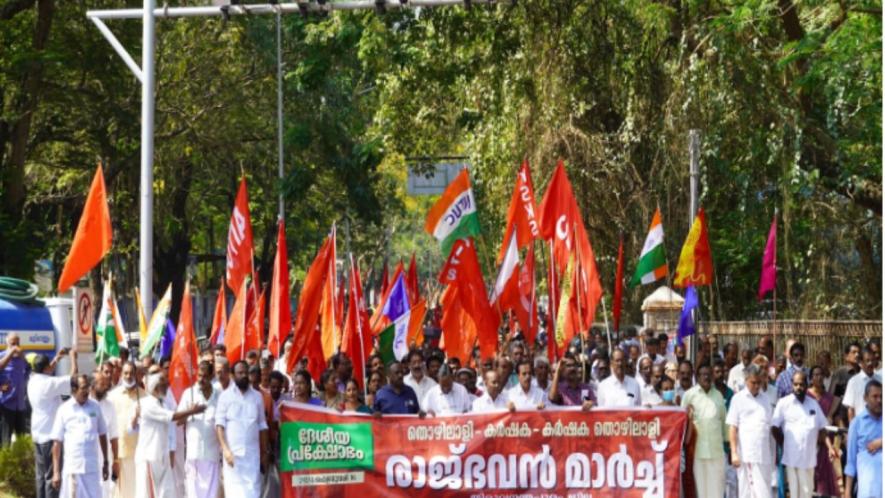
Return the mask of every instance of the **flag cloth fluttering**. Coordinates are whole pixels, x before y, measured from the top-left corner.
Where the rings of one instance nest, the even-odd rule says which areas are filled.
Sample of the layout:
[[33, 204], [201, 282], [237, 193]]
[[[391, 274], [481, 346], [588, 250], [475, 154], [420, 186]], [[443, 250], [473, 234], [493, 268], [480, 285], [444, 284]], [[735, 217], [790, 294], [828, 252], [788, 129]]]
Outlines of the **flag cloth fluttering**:
[[521, 166], [516, 178], [507, 213], [507, 223], [502, 245], [497, 257], [497, 263], [500, 264], [505, 257], [509, 249], [509, 241], [512, 235], [516, 233], [516, 249], [521, 249], [532, 243], [535, 239], [540, 238], [540, 229], [537, 217], [538, 210], [535, 199], [532, 180], [528, 162], [524, 161]]
[[232, 213], [229, 227], [226, 262], [226, 282], [233, 292], [238, 293], [242, 283], [246, 276], [253, 273], [253, 238], [250, 214], [249, 212], [246, 180], [244, 176], [241, 180]]
[[391, 345], [394, 358], [399, 362], [408, 352], [408, 329], [411, 307], [409, 300], [408, 290], [405, 281], [404, 275], [400, 274], [398, 278], [393, 283], [388, 297], [382, 310], [383, 315], [392, 323], [382, 334], [389, 334], [388, 330], [392, 328], [394, 332], [393, 340]]
[[329, 258], [327, 264], [325, 281], [322, 292], [321, 315], [320, 325], [321, 329], [321, 342], [324, 357], [328, 359], [337, 351], [340, 341], [337, 320], [337, 273], [336, 262], [337, 256], [336, 251], [337, 239], [335, 226], [333, 225], [330, 237], [331, 241]]
[[147, 338], [141, 345], [140, 360], [150, 356], [159, 344], [166, 330], [166, 324], [171, 306], [171, 299], [172, 285], [170, 284], [162, 297], [153, 313], [147, 328]]
[[463, 169], [459, 174], [447, 187], [440, 198], [431, 208], [426, 219], [425, 230], [440, 241], [443, 254], [449, 255], [452, 247], [457, 240], [479, 235], [480, 227], [475, 198], [471, 187], [467, 169]]
[[247, 322], [243, 348], [245, 353], [254, 350], [260, 351], [263, 347], [263, 337], [264, 327], [266, 290], [262, 290], [253, 307], [252, 313]]
[[136, 309], [138, 316], [139, 334], [140, 344], [143, 345], [146, 343], [148, 335], [148, 329], [145, 314], [138, 287], [135, 287], [135, 299]]
[[176, 335], [176, 328], [171, 319], [167, 317], [165, 324], [165, 329], [155, 355], [154, 356], [158, 363], [162, 361], [164, 358], [168, 358], [171, 356]]
[[318, 252], [308, 271], [303, 284], [296, 313], [296, 319], [293, 331], [293, 341], [287, 366], [287, 372], [292, 372], [297, 361], [306, 355], [308, 358], [308, 370], [315, 379], [319, 378], [326, 365], [322, 350], [321, 333], [318, 327], [325, 281], [328, 276], [328, 267], [332, 251], [332, 238], [330, 234]]
[[395, 268], [393, 274], [380, 298], [374, 313], [371, 317], [370, 323], [371, 329], [374, 334], [380, 334], [381, 331], [390, 325], [390, 319], [382, 312], [391, 293], [393, 285], [404, 272], [402, 263], [400, 261]]
[[241, 283], [239, 289], [236, 294], [236, 301], [231, 311], [230, 316], [224, 331], [224, 343], [226, 350], [226, 356], [232, 366], [238, 361], [244, 359], [245, 353], [244, 347], [246, 331], [246, 305], [248, 298], [247, 288], [248, 282], [244, 279]]
[[629, 283], [629, 287], [634, 287], [640, 284], [649, 284], [667, 276], [668, 270], [664, 244], [663, 245], [664, 234], [659, 207], [655, 212], [633, 277]]
[[90, 270], [97, 265], [112, 246], [112, 229], [102, 168], [99, 163], [93, 179], [72, 243], [70, 250], [58, 282], [58, 292], [65, 292], [78, 280]]
[[369, 317], [366, 309], [359, 269], [354, 262], [352, 256], [350, 256], [351, 273], [349, 295], [349, 303], [344, 328], [342, 344], [342, 352], [350, 358], [353, 364], [353, 375], [361, 387], [365, 387], [365, 371], [366, 361], [372, 348], [372, 336], [369, 325]]
[[708, 239], [708, 233], [704, 209], [700, 208], [687, 236], [681, 251], [673, 282], [674, 286], [681, 287], [711, 285], [713, 278], [713, 270], [712, 257]]
[[279, 358], [281, 350], [281, 343], [289, 334], [292, 328], [289, 292], [289, 274], [284, 220], [280, 219], [278, 224], [277, 251], [274, 261], [269, 311], [268, 349], [275, 358]]
[[523, 263], [520, 268], [519, 279], [519, 306], [515, 309], [517, 319], [520, 324], [524, 338], [527, 344], [534, 344], [538, 327], [538, 314], [537, 301], [535, 291], [535, 257], [533, 247], [530, 245]]
[[768, 292], [775, 290], [776, 286], [777, 232], [777, 219], [776, 214], [770, 227], [769, 233], [763, 256], [762, 266], [758, 294], [758, 299], [761, 301]]
[[420, 295], [418, 279], [417, 263], [415, 254], [413, 251], [408, 270], [407, 286], [409, 293], [409, 299], [411, 303], [416, 303], [419, 299]]
[[222, 278], [220, 283], [220, 287], [217, 295], [216, 302], [211, 329], [210, 342], [211, 345], [224, 344], [224, 330], [226, 326], [227, 320], [226, 308], [225, 289], [224, 279]]
[[624, 256], [623, 237], [621, 237], [619, 243], [617, 266], [616, 271], [612, 314], [613, 312], [613, 321], [614, 331], [618, 333], [619, 329], [622, 307], [623, 282], [624, 260]]
[[95, 356], [97, 364], [102, 364], [110, 358], [120, 358], [119, 337], [119, 328], [121, 328], [117, 320], [119, 314], [115, 311], [116, 305], [111, 288], [111, 278], [109, 277], [105, 282], [103, 290], [102, 301], [99, 316], [95, 326], [96, 339], [97, 343]]
[[686, 290], [685, 300], [681, 313], [678, 326], [677, 343], [681, 345], [684, 338], [695, 334], [695, 323], [692, 315], [692, 311], [698, 308], [698, 296], [694, 286], [689, 286]]
[[182, 393], [190, 386], [196, 382], [196, 374], [198, 358], [198, 353], [193, 321], [192, 301], [189, 282], [186, 281], [179, 319], [174, 341], [169, 369], [169, 386], [175, 398], [176, 402], [180, 402]]

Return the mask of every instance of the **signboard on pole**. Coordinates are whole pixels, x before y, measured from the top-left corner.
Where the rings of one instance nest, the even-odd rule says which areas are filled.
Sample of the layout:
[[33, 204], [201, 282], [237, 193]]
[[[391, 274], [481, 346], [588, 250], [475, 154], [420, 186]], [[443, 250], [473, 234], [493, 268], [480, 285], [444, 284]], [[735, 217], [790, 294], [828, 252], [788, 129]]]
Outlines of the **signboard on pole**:
[[85, 287], [74, 287], [73, 326], [72, 328], [74, 336], [71, 347], [75, 347], [78, 353], [90, 353], [94, 352], [94, 339], [95, 295], [91, 288]]
[[468, 164], [463, 162], [452, 162], [450, 163], [436, 163], [431, 165], [429, 171], [425, 171], [426, 166], [422, 166], [420, 172], [415, 170], [411, 165], [408, 170], [407, 189], [408, 195], [438, 195], [442, 193], [452, 180], [459, 174], [462, 169], [468, 168]]

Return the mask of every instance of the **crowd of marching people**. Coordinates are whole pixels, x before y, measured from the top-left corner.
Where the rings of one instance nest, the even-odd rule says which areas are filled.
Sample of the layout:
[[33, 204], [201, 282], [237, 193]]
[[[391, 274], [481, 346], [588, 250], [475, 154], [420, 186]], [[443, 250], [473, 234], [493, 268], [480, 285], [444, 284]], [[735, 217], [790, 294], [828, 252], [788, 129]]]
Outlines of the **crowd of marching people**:
[[345, 412], [372, 414], [414, 414], [425, 417], [504, 410], [541, 410], [574, 405], [582, 409], [684, 407], [690, 419], [682, 455], [682, 489], [685, 497], [882, 497], [882, 405], [881, 360], [879, 342], [846, 345], [840, 364], [834, 364], [829, 351], [818, 351], [812, 361], [801, 342], [788, 341], [781, 355], [767, 336], [752, 345], [718, 344], [715, 336], [698, 336], [697, 356], [690, 362], [682, 345], [672, 346], [669, 336], [644, 329], [611, 344], [599, 333], [574, 342], [560, 359], [551, 364], [545, 351], [516, 337], [504, 341], [493, 358], [473, 358], [465, 364], [428, 344], [411, 350], [401, 360], [386, 364], [380, 356], [369, 357], [362, 387], [348, 356], [337, 353], [319, 378], [313, 378], [302, 361], [291, 374], [286, 369], [291, 344], [277, 360], [266, 351], [250, 351], [243, 360], [231, 365], [222, 344], [201, 351], [196, 383], [176, 402], [169, 389], [168, 360], [129, 362], [128, 352], [101, 365], [91, 376], [77, 372], [76, 352], [71, 352], [71, 376], [54, 376], [56, 363], [64, 351], [51, 360], [45, 355], [22, 353], [16, 333], [7, 334], [7, 350], [0, 358], [0, 407], [3, 445], [15, 434], [30, 433], [34, 442], [37, 497], [240, 497], [280, 496], [278, 472], [280, 407], [283, 402], [303, 403]]

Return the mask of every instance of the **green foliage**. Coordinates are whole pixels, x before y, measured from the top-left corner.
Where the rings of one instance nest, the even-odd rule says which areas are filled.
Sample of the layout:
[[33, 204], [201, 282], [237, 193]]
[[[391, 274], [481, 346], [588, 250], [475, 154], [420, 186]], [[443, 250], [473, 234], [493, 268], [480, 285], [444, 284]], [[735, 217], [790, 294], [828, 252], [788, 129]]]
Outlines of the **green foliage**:
[[35, 483], [34, 450], [33, 441], [29, 435], [17, 436], [17, 438], [11, 445], [0, 448], [0, 490], [10, 492], [15, 496], [22, 498], [30, 498], [36, 496]]

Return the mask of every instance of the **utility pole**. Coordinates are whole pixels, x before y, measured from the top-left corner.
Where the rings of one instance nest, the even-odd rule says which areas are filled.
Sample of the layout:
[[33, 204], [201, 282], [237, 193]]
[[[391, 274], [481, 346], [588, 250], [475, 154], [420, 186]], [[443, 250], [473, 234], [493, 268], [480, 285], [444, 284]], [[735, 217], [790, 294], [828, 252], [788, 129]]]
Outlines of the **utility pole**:
[[[690, 186], [690, 195], [688, 223], [689, 230], [690, 230], [698, 209], [698, 188], [699, 166], [699, 145], [700, 139], [699, 130], [691, 129], [689, 132]], [[697, 357], [699, 328], [697, 322], [698, 313], [695, 309], [692, 312], [696, 331], [695, 335], [689, 337], [689, 355], [690, 361], [694, 362]]]
[[142, 72], [142, 103], [140, 181], [140, 242], [139, 265], [139, 279], [144, 311], [147, 318], [153, 315], [153, 293], [152, 289], [153, 265], [153, 171], [154, 145], [155, 77], [155, 0], [144, 0], [143, 19]]

